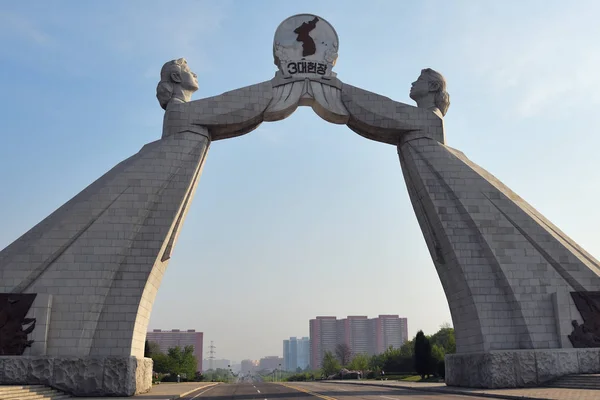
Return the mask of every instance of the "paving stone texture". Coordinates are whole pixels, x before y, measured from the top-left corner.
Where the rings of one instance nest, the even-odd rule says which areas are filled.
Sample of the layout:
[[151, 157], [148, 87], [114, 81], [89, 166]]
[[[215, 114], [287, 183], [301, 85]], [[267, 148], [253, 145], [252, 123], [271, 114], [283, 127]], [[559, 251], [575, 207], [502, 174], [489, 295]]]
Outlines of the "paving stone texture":
[[[192, 396], [198, 396], [194, 392], [202, 390], [200, 393], [211, 390], [214, 386], [219, 385], [219, 383], [199, 382], [187, 382], [185, 383], [162, 383], [157, 385], [153, 385], [150, 391], [130, 397], [111, 397], [111, 400], [139, 399], [152, 400], [170, 400], [184, 398], [195, 398]], [[87, 400], [97, 400], [104, 399], [104, 397], [88, 397]]]
[[540, 387], [530, 388], [498, 389], [473, 389], [453, 387], [446, 386], [444, 383], [427, 383], [400, 381], [325, 381], [328, 383], [354, 385], [377, 386], [395, 388], [402, 388], [451, 395], [466, 395], [478, 397], [484, 397], [505, 399], [526, 400], [530, 399], [543, 400], [596, 400], [600, 398], [600, 391], [591, 389], [563, 388]]

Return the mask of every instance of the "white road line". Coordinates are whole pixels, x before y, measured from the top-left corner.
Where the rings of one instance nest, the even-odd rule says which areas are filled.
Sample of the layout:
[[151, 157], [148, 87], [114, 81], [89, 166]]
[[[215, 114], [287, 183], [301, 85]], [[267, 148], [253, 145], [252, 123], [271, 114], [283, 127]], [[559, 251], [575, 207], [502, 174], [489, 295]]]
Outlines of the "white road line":
[[214, 385], [212, 386], [208, 389], [198, 394], [189, 400], [197, 399], [196, 398], [209, 391], [216, 387], [218, 385]]
[[257, 392], [260, 393], [261, 393], [260, 390], [257, 389]]

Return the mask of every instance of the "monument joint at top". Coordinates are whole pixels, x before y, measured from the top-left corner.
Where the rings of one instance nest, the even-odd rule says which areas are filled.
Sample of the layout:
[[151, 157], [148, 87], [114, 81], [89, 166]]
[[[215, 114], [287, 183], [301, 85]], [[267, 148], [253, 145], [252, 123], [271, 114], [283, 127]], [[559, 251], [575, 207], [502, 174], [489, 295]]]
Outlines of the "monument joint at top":
[[[322, 17], [311, 14], [298, 14], [285, 19], [275, 30], [273, 42], [273, 60], [278, 69], [273, 79], [226, 92], [220, 95], [189, 102], [189, 97], [173, 95], [173, 100], [168, 102], [164, 119], [163, 138], [181, 132], [194, 132], [208, 136], [211, 141], [220, 140], [246, 134], [265, 122], [284, 120], [300, 106], [309, 106], [322, 118], [331, 123], [347, 125], [353, 131], [366, 138], [395, 146], [399, 145], [404, 138], [427, 137], [443, 143], [444, 139], [443, 117], [449, 105], [449, 95], [445, 92], [446, 82], [442, 75], [430, 69], [423, 69], [419, 78], [410, 90], [410, 98], [417, 102], [416, 106], [402, 103], [342, 82], [333, 70], [338, 57], [339, 38], [331, 24]], [[187, 64], [175, 60], [164, 65], [162, 74], [160, 87], [168, 89], [162, 94], [165, 100], [173, 93], [188, 94], [197, 88], [196, 76], [187, 68]]]
[[321, 17], [310, 14], [298, 14], [285, 19], [276, 30], [273, 43], [273, 50], [274, 62], [282, 76], [287, 78], [296, 77], [332, 78], [337, 76], [332, 70], [335, 65], [338, 55], [339, 41], [338, 36], [331, 24]]

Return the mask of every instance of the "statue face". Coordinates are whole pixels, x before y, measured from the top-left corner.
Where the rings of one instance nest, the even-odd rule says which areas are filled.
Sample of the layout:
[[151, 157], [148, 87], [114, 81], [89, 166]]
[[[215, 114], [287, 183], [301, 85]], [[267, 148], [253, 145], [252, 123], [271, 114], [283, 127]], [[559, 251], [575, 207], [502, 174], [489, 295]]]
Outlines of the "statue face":
[[183, 89], [195, 91], [198, 90], [199, 86], [197, 78], [197, 75], [190, 70], [188, 64], [184, 63], [181, 67], [180, 78], [180, 83]]
[[429, 79], [422, 72], [418, 79], [414, 82], [412, 84], [410, 92], [410, 99], [416, 100], [425, 97], [429, 92]]

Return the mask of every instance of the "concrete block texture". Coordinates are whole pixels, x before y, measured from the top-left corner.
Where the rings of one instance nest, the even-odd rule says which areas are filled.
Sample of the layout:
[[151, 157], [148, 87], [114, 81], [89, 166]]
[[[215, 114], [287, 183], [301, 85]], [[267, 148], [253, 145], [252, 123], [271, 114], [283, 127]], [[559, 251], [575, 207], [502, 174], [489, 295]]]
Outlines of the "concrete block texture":
[[261, 83], [226, 92], [216, 96], [183, 103], [170, 103], [165, 113], [162, 138], [188, 130], [194, 131], [199, 128], [205, 131], [212, 141], [230, 138], [245, 134], [255, 129], [264, 119], [263, 115], [273, 96], [273, 90], [271, 80]]
[[454, 354], [446, 356], [446, 384], [450, 386], [456, 386], [478, 388], [509, 388], [535, 386], [541, 385], [565, 375], [600, 372], [600, 365], [598, 361], [599, 349], [548, 349], [526, 350], [507, 350], [484, 352]]
[[397, 146], [404, 136], [417, 134], [421, 137], [429, 137], [441, 142], [444, 142], [444, 123], [442, 117], [429, 110], [394, 101], [386, 97], [346, 84], [342, 84], [342, 92], [341, 99], [349, 115], [347, 124], [350, 129], [362, 136], [369, 139]]
[[148, 358], [128, 357], [49, 357], [22, 356], [0, 356], [0, 384], [14, 385], [25, 384], [36, 384], [50, 386], [55, 389], [77, 396], [85, 397], [96, 396], [131, 396], [149, 391], [152, 385], [152, 359]]
[[[455, 328], [458, 353], [487, 352], [494, 350], [568, 348], [564, 335], [571, 333], [565, 328], [574, 319], [581, 321], [581, 317], [574, 307], [569, 292], [600, 290], [600, 263], [498, 179], [471, 161], [462, 153], [428, 137], [410, 136], [398, 146], [400, 160], [412, 204], [448, 300]], [[571, 359], [564, 359], [565, 367], [570, 369]]]
[[208, 136], [190, 132], [181, 132], [146, 145], [135, 155], [120, 163], [6, 248], [0, 252], [0, 292], [48, 294], [52, 296], [51, 314], [48, 320], [45, 354], [49, 356], [97, 357], [143, 357], [144, 342], [153, 302], [195, 190], [209, 145]]

